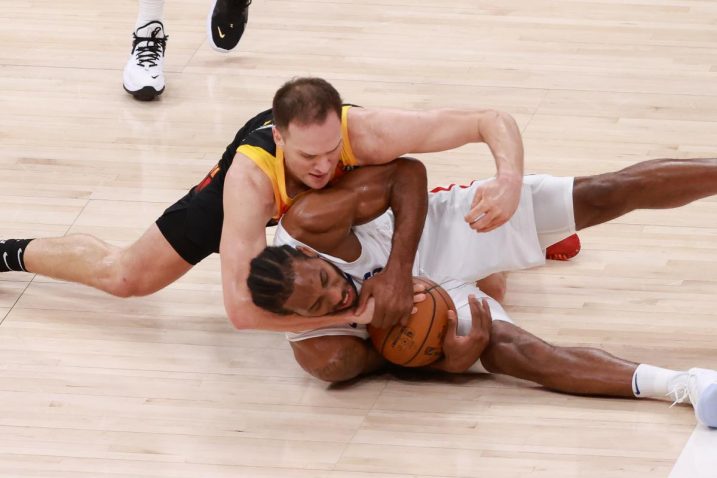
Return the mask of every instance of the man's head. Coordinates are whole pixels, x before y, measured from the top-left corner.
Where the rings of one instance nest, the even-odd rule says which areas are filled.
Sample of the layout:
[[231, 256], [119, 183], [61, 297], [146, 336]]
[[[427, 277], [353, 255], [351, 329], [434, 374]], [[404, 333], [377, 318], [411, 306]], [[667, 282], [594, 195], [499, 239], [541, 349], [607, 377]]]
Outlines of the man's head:
[[296, 249], [287, 245], [277, 247], [268, 247], [251, 261], [250, 272], [247, 282], [254, 304], [263, 309], [279, 314], [287, 314], [294, 313], [306, 316], [321, 316], [347, 309], [357, 304], [358, 293], [352, 283], [337, 267], [308, 248], [300, 247]]
[[272, 106], [275, 126], [273, 130], [274, 140], [284, 151], [285, 162], [288, 172], [297, 180], [314, 189], [319, 189], [325, 186], [333, 176], [335, 169], [340, 157], [342, 143], [341, 118], [342, 99], [335, 88], [323, 79], [317, 78], [295, 78], [283, 85], [275, 94]]

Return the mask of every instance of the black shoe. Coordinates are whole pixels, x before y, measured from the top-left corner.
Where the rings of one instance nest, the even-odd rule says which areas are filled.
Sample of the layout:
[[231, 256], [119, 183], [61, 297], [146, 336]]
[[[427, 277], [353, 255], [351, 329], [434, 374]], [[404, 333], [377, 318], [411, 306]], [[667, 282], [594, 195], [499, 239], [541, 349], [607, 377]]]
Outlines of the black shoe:
[[248, 8], [252, 0], [213, 0], [207, 23], [209, 44], [215, 50], [221, 52], [228, 52], [235, 48], [243, 34], [248, 20]]

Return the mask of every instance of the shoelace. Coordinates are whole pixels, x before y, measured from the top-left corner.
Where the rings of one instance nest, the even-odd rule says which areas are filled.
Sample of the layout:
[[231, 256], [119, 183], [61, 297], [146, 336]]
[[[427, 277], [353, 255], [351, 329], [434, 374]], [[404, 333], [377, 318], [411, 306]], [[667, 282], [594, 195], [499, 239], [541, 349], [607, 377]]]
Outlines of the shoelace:
[[673, 403], [669, 406], [671, 408], [678, 404], [684, 403], [689, 397], [689, 388], [686, 384], [678, 386], [674, 389], [670, 391], [665, 395], [673, 399]]
[[672, 390], [669, 391], [666, 395], [674, 400], [670, 408], [677, 404], [683, 403], [687, 400], [695, 406], [697, 406], [696, 402], [698, 399], [698, 397], [694, 397], [690, 395], [690, 385], [693, 384], [696, 379], [696, 377], [692, 375], [689, 375], [686, 382], [682, 384], [678, 385]]
[[[166, 42], [168, 35], [158, 39], [157, 35], [162, 31], [161, 27], [156, 27], [151, 33], [150, 37], [140, 37], [134, 32], [133, 48], [137, 53], [137, 66], [148, 66], [152, 67], [157, 65], [160, 55], [163, 55], [166, 48]], [[146, 44], [142, 46], [138, 46], [142, 42]]]

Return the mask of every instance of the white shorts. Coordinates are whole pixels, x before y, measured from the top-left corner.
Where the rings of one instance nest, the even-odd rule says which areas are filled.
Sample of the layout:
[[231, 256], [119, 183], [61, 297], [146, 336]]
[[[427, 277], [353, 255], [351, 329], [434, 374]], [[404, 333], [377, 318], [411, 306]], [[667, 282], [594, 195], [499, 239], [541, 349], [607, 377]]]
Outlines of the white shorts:
[[496, 272], [528, 269], [545, 263], [545, 249], [574, 233], [575, 229], [572, 195], [573, 178], [542, 175], [524, 176], [523, 188], [518, 209], [507, 223], [487, 233], [477, 233], [468, 227], [463, 218], [470, 210], [471, 202], [476, 190], [485, 181], [475, 181], [468, 187], [452, 187], [429, 194], [429, 210], [417, 254], [418, 275], [426, 276], [439, 283], [450, 280], [473, 282]]
[[[484, 181], [475, 181], [469, 186], [454, 186], [429, 193], [429, 206], [426, 221], [414, 264], [414, 274], [428, 277], [446, 289], [454, 300], [459, 320], [459, 335], [465, 335], [470, 328], [471, 320], [468, 304], [468, 294], [475, 294], [477, 298], [487, 297], [494, 320], [511, 320], [498, 302], [489, 297], [475, 286], [476, 281], [496, 272], [526, 269], [545, 264], [545, 248], [575, 233], [575, 225], [572, 196], [573, 178], [544, 175], [525, 176], [519, 206], [512, 218], [504, 225], [487, 233], [477, 233], [468, 227], [463, 217], [469, 212], [474, 192]], [[298, 333], [286, 333], [290, 342], [329, 335], [348, 335], [366, 339], [368, 335], [365, 326], [344, 324]], [[389, 242], [393, 231], [383, 221], [380, 225], [386, 231], [380, 231]]]

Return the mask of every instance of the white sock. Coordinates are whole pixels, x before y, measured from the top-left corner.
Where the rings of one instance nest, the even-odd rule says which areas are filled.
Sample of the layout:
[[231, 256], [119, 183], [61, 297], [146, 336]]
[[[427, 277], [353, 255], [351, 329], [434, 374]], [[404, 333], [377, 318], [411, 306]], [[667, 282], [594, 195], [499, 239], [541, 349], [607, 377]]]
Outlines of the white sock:
[[675, 397], [667, 397], [668, 393], [674, 389], [681, 381], [686, 381], [688, 376], [688, 372], [671, 370], [644, 364], [640, 364], [635, 371], [632, 381], [633, 394], [638, 398], [656, 398], [668, 400], [673, 400]]
[[135, 26], [135, 30], [142, 26], [143, 26], [152, 21], [163, 21], [163, 14], [164, 0], [139, 0], [139, 8], [138, 17]]

